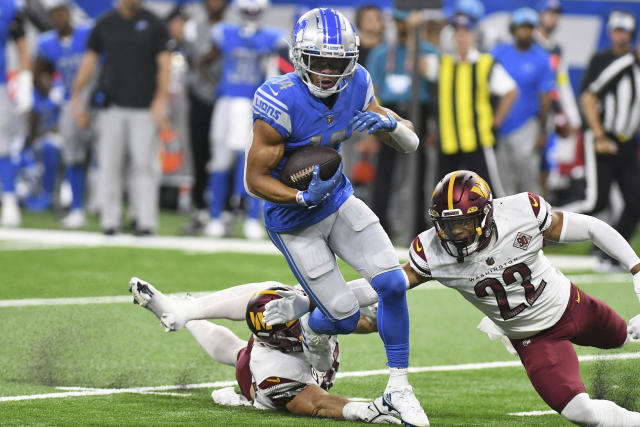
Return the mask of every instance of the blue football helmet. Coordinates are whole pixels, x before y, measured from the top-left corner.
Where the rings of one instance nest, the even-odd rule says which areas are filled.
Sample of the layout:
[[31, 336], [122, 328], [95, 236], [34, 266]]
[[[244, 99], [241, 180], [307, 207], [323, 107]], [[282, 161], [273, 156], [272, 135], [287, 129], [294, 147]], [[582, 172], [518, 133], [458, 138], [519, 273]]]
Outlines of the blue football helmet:
[[[348, 84], [354, 72], [358, 55], [359, 39], [353, 26], [344, 15], [336, 10], [328, 8], [314, 8], [300, 17], [294, 27], [292, 36], [290, 56], [296, 71], [314, 96], [321, 98], [325, 98], [344, 89]], [[321, 78], [326, 77], [333, 78], [338, 77], [337, 81], [330, 87], [318, 86], [312, 82], [312, 74]], [[319, 71], [326, 68], [335, 69], [337, 74], [324, 74]]]

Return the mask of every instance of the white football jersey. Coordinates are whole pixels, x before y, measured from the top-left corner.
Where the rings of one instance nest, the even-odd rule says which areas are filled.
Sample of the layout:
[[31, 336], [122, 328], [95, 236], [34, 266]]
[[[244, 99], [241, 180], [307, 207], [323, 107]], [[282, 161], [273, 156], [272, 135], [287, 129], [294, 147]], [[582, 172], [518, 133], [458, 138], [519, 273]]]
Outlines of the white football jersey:
[[570, 281], [543, 255], [543, 233], [551, 224], [551, 207], [542, 197], [531, 193], [522, 193], [511, 196], [495, 199], [493, 203], [493, 218], [496, 226], [488, 246], [464, 258], [464, 263], [458, 263], [456, 258], [447, 253], [433, 228], [423, 232], [411, 243], [409, 263], [412, 269], [422, 277], [436, 279], [445, 286], [455, 289], [494, 322], [510, 338], [519, 339], [531, 336], [554, 325], [566, 310], [570, 292]]
[[313, 368], [306, 358], [303, 352], [295, 352], [285, 353], [260, 343], [258, 339], [254, 339], [254, 345], [251, 352], [250, 369], [255, 390], [254, 407], [261, 409], [283, 409], [288, 402], [310, 384], [319, 386], [326, 390], [333, 386], [339, 365], [340, 354], [337, 338], [332, 335], [333, 361], [332, 369], [326, 372], [320, 372]]

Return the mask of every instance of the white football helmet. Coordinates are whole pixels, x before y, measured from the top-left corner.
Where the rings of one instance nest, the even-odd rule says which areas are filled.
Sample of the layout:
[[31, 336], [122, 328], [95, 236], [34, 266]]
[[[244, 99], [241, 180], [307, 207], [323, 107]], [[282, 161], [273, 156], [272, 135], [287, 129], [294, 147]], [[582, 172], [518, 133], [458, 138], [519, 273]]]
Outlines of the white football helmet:
[[[293, 30], [290, 54], [295, 70], [307, 86], [313, 95], [320, 98], [325, 98], [344, 89], [348, 84], [354, 72], [358, 55], [359, 39], [353, 26], [343, 14], [334, 9], [326, 8], [315, 8], [306, 13], [299, 18]], [[312, 74], [321, 77], [339, 77], [333, 86], [324, 88], [316, 85], [311, 80]], [[338, 70], [338, 74], [324, 74], [320, 72], [323, 68], [330, 68]]]

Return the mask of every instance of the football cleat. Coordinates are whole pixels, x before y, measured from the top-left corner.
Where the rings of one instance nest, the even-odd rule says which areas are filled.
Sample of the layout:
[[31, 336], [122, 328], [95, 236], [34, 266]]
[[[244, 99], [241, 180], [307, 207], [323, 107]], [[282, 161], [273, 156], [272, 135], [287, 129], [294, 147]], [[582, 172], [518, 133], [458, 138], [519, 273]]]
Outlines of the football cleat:
[[226, 232], [225, 224], [221, 220], [217, 219], [211, 219], [204, 228], [203, 233], [204, 235], [209, 237], [220, 238], [225, 236]]
[[87, 221], [83, 209], [73, 209], [63, 218], [61, 222], [63, 228], [68, 229], [78, 229], [83, 228], [87, 225]]
[[390, 411], [394, 410], [399, 413], [403, 424], [407, 426], [422, 427], [430, 425], [427, 416], [416, 397], [411, 386], [403, 387], [388, 387], [383, 394], [382, 403]]
[[251, 240], [260, 240], [264, 239], [265, 235], [264, 227], [260, 221], [255, 219], [247, 219], [244, 223], [244, 234], [246, 239]]
[[160, 292], [151, 284], [134, 276], [129, 282], [129, 289], [133, 296], [133, 302], [153, 312], [167, 332], [182, 329], [187, 321], [184, 311], [184, 300], [169, 297]]
[[307, 313], [299, 319], [300, 321], [302, 340], [302, 345], [303, 351], [309, 363], [317, 370], [321, 372], [326, 372], [332, 368], [333, 360], [333, 354], [330, 335], [318, 334], [310, 328], [308, 321], [310, 313]]
[[16, 195], [12, 193], [5, 193], [2, 197], [2, 206], [0, 224], [4, 227], [8, 227], [12, 228], [19, 227], [21, 223], [21, 214]]

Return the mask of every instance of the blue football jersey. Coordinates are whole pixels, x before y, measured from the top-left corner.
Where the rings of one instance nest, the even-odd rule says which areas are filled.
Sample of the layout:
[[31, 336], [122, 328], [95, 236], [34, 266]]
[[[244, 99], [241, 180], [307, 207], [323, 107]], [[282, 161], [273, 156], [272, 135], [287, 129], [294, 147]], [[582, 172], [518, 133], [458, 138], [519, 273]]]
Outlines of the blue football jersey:
[[15, 18], [16, 14], [23, 6], [23, 2], [20, 0], [0, 0], [0, 84], [5, 84], [7, 79], [6, 72], [7, 72], [6, 68], [7, 44], [9, 42], [10, 34], [10, 25]]
[[[282, 168], [291, 154], [296, 150], [307, 145], [321, 145], [333, 147], [340, 152], [342, 142], [350, 137], [352, 130], [349, 124], [356, 111], [365, 111], [369, 106], [374, 96], [374, 89], [368, 72], [358, 64], [347, 87], [338, 93], [336, 101], [332, 108], [327, 107], [321, 100], [312, 95], [305, 84], [296, 73], [290, 73], [270, 79], [257, 89], [253, 103], [253, 118], [265, 121], [282, 135], [285, 145], [285, 150], [282, 160], [272, 172], [274, 178], [279, 179]], [[282, 232], [305, 228], [322, 220], [336, 211], [353, 193], [353, 189], [348, 179], [343, 175], [340, 182], [326, 199], [314, 208], [265, 202], [264, 207], [265, 227], [271, 231]]]
[[61, 109], [61, 105], [64, 99], [63, 97], [64, 89], [61, 83], [60, 82], [54, 83], [48, 95], [44, 95], [36, 88], [34, 88], [33, 95], [33, 105], [32, 110], [37, 118], [37, 131], [41, 134], [53, 131], [57, 129]]
[[57, 31], [52, 30], [44, 33], [39, 36], [37, 42], [37, 56], [41, 57], [53, 64], [55, 71], [60, 73], [65, 90], [65, 97], [68, 98], [71, 92], [74, 79], [77, 73], [82, 57], [86, 50], [87, 41], [91, 32], [91, 26], [85, 24], [76, 26], [70, 38], [61, 40], [58, 35]]
[[217, 89], [217, 96], [226, 96], [252, 98], [256, 90], [265, 79], [265, 70], [261, 60], [266, 56], [272, 54], [277, 50], [285, 35], [281, 30], [266, 28], [261, 28], [253, 34], [245, 34], [240, 26], [229, 23], [221, 23], [214, 26], [211, 31], [211, 37], [214, 44], [222, 51], [223, 59], [223, 67], [221, 79]]

